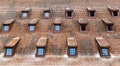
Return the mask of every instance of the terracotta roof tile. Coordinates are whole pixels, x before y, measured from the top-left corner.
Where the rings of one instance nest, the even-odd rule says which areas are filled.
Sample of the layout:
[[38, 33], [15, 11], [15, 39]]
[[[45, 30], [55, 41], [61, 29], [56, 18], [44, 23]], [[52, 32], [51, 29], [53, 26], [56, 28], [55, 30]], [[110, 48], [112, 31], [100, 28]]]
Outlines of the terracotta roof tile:
[[30, 19], [29, 23], [27, 24], [38, 24], [36, 23], [40, 20], [36, 19]]
[[62, 23], [62, 19], [60, 18], [56, 18], [54, 22], [54, 24], [61, 24]]
[[6, 20], [6, 21], [2, 23], [5, 24], [10, 24], [14, 22], [16, 20], [14, 19], [8, 19], [10, 20]]
[[96, 40], [99, 45], [99, 46], [104, 47], [110, 47], [110, 44], [102, 37], [96, 37]]
[[94, 11], [96, 10], [92, 7], [87, 7], [87, 10], [90, 11]]
[[41, 37], [38, 41], [36, 45], [38, 47], [45, 47], [47, 43], [48, 38], [44, 37]]
[[78, 21], [80, 24], [87, 24], [88, 22], [88, 21], [82, 18], [79, 18]]
[[12, 41], [11, 39], [9, 43], [4, 46], [7, 47], [14, 47], [20, 39], [20, 37], [16, 37], [12, 39]]
[[102, 18], [102, 21], [107, 24], [114, 24], [113, 20], [109, 18]]
[[67, 39], [68, 43], [68, 46], [71, 47], [76, 47], [77, 46], [77, 42], [75, 38], [71, 37]]

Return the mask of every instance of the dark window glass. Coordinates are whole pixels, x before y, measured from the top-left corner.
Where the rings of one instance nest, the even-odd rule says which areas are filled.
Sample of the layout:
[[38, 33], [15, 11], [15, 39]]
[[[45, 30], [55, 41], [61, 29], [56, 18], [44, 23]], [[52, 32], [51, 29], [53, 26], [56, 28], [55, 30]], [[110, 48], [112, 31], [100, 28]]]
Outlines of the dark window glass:
[[67, 13], [67, 17], [72, 17], [72, 11], [68, 11]]
[[113, 16], [118, 16], [118, 12], [117, 11], [113, 11]]
[[93, 17], [95, 16], [95, 12], [94, 11], [90, 11], [90, 16]]
[[86, 24], [82, 24], [81, 27], [81, 31], [86, 31]]
[[109, 31], [113, 31], [113, 25], [107, 25], [108, 32]]

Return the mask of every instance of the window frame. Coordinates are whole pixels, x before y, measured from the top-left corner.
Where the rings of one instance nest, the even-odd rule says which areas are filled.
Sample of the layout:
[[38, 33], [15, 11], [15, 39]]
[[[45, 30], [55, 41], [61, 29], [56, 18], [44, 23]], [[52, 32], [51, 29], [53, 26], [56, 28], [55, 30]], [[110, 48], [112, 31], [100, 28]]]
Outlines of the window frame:
[[[61, 31], [61, 24], [54, 24], [54, 31], [56, 32], [60, 32]], [[56, 30], [56, 26], [59, 26], [60, 28], [59, 27], [60, 30]]]
[[[73, 10], [66, 10], [65, 15], [66, 18], [73, 18]], [[69, 15], [68, 12], [71, 12], [71, 16], [67, 16]]]
[[[45, 56], [45, 47], [37, 47], [36, 56], [37, 57], [41, 57]], [[39, 55], [38, 51], [39, 53], [39, 49], [43, 49], [43, 54], [41, 55]]]
[[[52, 17], [51, 16], [51, 11], [49, 10], [46, 11], [45, 9], [44, 13], [44, 18], [48, 18]], [[46, 16], [45, 14], [48, 13], [49, 13], [49, 16], [47, 17]]]
[[[81, 24], [80, 25], [80, 31], [85, 32], [87, 31], [87, 24]], [[84, 25], [85, 30], [82, 30], [83, 25]]]
[[[30, 32], [34, 32], [36, 28], [36, 25], [34, 24], [29, 24], [29, 30]], [[30, 28], [32, 26], [34, 26], [34, 30], [31, 31]]]
[[[77, 52], [77, 47], [68, 47], [68, 55], [71, 57], [76, 57], [78, 53]], [[71, 55], [70, 50], [71, 49], [75, 49], [75, 54], [73, 55]]]
[[[111, 11], [111, 15], [114, 17], [118, 17], [119, 15], [119, 11]], [[116, 16], [115, 14], [116, 12]]]
[[[7, 47], [5, 48], [5, 52], [4, 56], [6, 57], [10, 57], [14, 55], [14, 48], [12, 47]], [[12, 49], [11, 54], [12, 55], [7, 55], [7, 49]]]
[[[106, 24], [106, 28], [107, 32], [113, 32], [114, 30], [114, 24]], [[110, 30], [109, 28], [110, 26]]]
[[[4, 26], [3, 24], [3, 31], [5, 32], [9, 32], [10, 30], [10, 25], [9, 24], [5, 24]], [[8, 30], [5, 30], [5, 26], [8, 26]]]
[[[109, 47], [100, 47], [100, 49], [99, 49], [101, 57], [109, 57], [110, 56], [110, 52]], [[103, 55], [103, 53], [102, 49], [107, 49], [107, 51], [108, 55]]]
[[[94, 11], [88, 11], [88, 16], [93, 18], [96, 17], [96, 12]], [[93, 13], [94, 16], [92, 16]]]

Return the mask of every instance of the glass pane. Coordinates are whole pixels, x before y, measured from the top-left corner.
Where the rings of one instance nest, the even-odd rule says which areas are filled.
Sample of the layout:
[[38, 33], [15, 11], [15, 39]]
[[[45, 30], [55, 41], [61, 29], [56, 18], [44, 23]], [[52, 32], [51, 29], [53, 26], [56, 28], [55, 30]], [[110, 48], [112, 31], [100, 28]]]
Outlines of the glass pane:
[[107, 57], [108, 53], [108, 49], [102, 49], [102, 55], [106, 55]]
[[47, 17], [51, 16], [50, 15], [50, 13], [49, 12], [45, 12], [44, 16]]
[[8, 48], [6, 52], [6, 55], [12, 55], [12, 49], [10, 48]]
[[31, 26], [29, 27], [30, 29], [28, 30], [33, 31], [34, 31], [35, 27], [36, 26]]
[[9, 26], [4, 26], [4, 31], [9, 31]]
[[38, 55], [43, 55], [44, 53], [44, 49], [42, 48], [38, 48]]
[[27, 18], [28, 14], [29, 13], [24, 13], [21, 15], [25, 18]]
[[76, 49], [74, 48], [70, 48], [70, 55], [75, 55], [76, 51]]
[[55, 30], [60, 31], [60, 25], [55, 25]]

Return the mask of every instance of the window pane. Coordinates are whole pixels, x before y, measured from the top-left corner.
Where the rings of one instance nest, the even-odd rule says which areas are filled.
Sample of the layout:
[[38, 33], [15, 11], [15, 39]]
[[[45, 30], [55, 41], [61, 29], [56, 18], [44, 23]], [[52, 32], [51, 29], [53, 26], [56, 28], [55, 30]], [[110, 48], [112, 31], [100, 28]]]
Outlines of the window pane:
[[55, 30], [60, 31], [60, 25], [55, 25]]
[[102, 49], [102, 55], [107, 56], [108, 54], [108, 49]]
[[108, 25], [108, 31], [112, 31], [113, 29], [113, 25]]
[[72, 12], [67, 12], [67, 17], [72, 17]]
[[30, 31], [34, 31], [35, 27], [36, 26], [30, 26], [29, 29]]
[[70, 48], [70, 55], [75, 55], [76, 51], [76, 49], [74, 48]]
[[91, 17], [94, 17], [95, 16], [94, 11], [91, 11], [90, 14]]
[[50, 15], [50, 13], [49, 12], [45, 12], [44, 16], [48, 18]]
[[6, 52], [6, 55], [12, 55], [12, 49], [10, 48], [8, 48]]
[[24, 13], [21, 15], [25, 18], [27, 18], [28, 14], [29, 13]]
[[82, 31], [86, 31], [86, 24], [82, 24], [81, 27], [81, 29]]
[[44, 49], [42, 48], [38, 48], [38, 55], [44, 55]]
[[9, 26], [4, 26], [4, 31], [9, 31]]
[[116, 11], [114, 11], [113, 14], [113, 16], [118, 16], [118, 12]]

